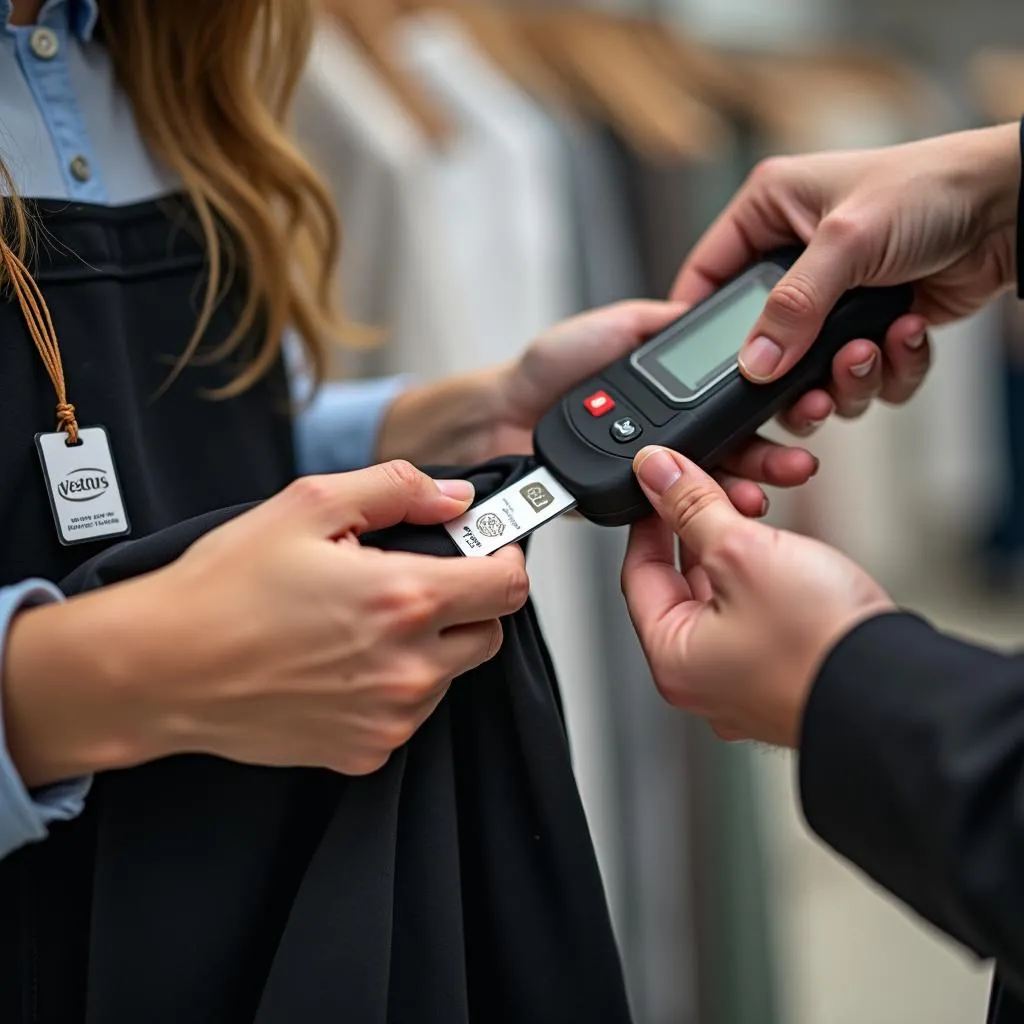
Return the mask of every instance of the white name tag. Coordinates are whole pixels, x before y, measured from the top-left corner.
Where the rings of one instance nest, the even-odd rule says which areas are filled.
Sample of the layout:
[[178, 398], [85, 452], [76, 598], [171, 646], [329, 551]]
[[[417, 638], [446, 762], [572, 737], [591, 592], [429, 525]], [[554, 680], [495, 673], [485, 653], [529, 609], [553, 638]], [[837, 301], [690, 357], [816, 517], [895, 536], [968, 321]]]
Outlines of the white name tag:
[[68, 446], [66, 432], [42, 433], [36, 435], [36, 443], [60, 542], [69, 545], [129, 534], [130, 527], [111, 453], [107, 434], [103, 426], [79, 429], [80, 445]]
[[518, 542], [538, 527], [575, 507], [576, 501], [545, 468], [537, 468], [520, 480], [512, 484], [476, 505], [457, 519], [445, 524], [445, 528], [461, 552], [468, 556], [488, 555], [508, 544]]

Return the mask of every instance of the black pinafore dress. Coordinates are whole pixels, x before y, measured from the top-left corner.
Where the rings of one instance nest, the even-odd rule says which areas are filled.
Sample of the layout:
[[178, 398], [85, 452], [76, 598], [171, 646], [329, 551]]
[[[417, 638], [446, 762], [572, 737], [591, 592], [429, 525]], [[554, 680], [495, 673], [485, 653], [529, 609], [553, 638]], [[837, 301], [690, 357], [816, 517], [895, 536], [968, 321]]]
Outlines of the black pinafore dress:
[[[287, 484], [295, 474], [287, 386], [282, 367], [240, 397], [215, 402], [199, 392], [230, 381], [237, 365], [189, 366], [165, 392], [156, 397], [193, 332], [204, 281], [204, 255], [181, 198], [117, 208], [61, 203], [37, 204], [37, 253], [32, 269], [53, 316], [69, 394], [82, 424], [106, 426], [134, 538], [141, 538], [187, 518], [224, 506], [267, 498]], [[19, 850], [0, 862], [0, 1022], [84, 1021], [97, 814], [102, 812], [105, 778], [97, 778], [82, 819], [55, 825], [48, 841]], [[0, 585], [36, 576], [56, 582], [115, 540], [64, 547], [58, 541], [34, 443], [35, 432], [54, 430], [55, 393], [15, 300], [0, 303]], [[214, 346], [229, 334], [239, 305], [228, 298], [217, 312], [203, 345]], [[140, 828], [147, 814], [139, 807]]]

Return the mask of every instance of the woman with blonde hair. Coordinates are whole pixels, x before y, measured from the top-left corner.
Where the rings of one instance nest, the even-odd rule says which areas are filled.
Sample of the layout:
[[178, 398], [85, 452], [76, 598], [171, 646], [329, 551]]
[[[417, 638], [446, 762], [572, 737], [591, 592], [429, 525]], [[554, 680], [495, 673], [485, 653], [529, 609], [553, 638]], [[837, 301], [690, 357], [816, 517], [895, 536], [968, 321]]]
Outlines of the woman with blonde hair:
[[[345, 334], [331, 297], [340, 231], [325, 190], [283, 129], [312, 28], [311, 0], [0, 0], [0, 390], [0, 1020], [13, 1023], [251, 1020], [317, 827], [299, 813], [277, 823], [258, 801], [245, 812], [264, 823], [275, 843], [266, 879], [253, 885], [242, 920], [188, 919], [185, 940], [154, 907], [144, 921], [174, 981], [120, 1015], [100, 1009], [135, 980], [113, 950], [146, 945], [141, 935], [94, 910], [107, 897], [98, 868], [114, 843], [130, 865], [136, 837], [158, 835], [174, 800], [214, 803], [218, 826], [190, 847], [198, 865], [218, 858], [237, 835], [237, 809], [193, 766], [213, 760], [279, 788], [327, 777], [372, 775], [420, 728], [457, 677], [492, 657], [501, 643], [500, 619], [522, 607], [529, 587], [518, 548], [488, 559], [438, 558], [336, 542], [396, 523], [444, 523], [469, 507], [474, 488], [464, 480], [433, 480], [406, 461], [467, 465], [527, 449], [535, 419], [563, 392], [655, 331], [678, 310], [665, 303], [635, 302], [580, 316], [548, 332], [511, 365], [424, 387], [389, 380], [320, 386], [329, 341]], [[144, 539], [213, 509], [263, 502], [206, 536], [165, 568], [66, 601], [56, 583], [117, 541]], [[814, 471], [811, 456], [757, 442], [735, 459], [726, 482], [737, 506], [755, 515], [764, 502], [756, 480], [795, 485]], [[214, 907], [217, 892], [158, 892], [157, 869], [139, 898]], [[120, 779], [132, 813], [113, 831], [106, 779]], [[180, 770], [160, 802], [152, 788], [154, 764], [174, 759]]]

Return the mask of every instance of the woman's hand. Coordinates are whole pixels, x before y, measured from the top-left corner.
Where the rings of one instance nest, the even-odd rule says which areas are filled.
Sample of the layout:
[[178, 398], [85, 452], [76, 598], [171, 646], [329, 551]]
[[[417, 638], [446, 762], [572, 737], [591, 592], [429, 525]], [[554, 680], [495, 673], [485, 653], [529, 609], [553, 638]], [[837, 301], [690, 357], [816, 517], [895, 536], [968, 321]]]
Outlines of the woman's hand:
[[775, 288], [740, 357], [746, 375], [757, 383], [772, 380], [786, 372], [809, 347], [829, 311], [844, 291], [856, 286], [916, 282], [916, 301], [912, 314], [894, 323], [881, 350], [866, 339], [851, 342], [835, 357], [831, 389], [805, 394], [781, 420], [795, 432], [806, 435], [835, 409], [841, 416], [859, 416], [876, 396], [891, 402], [905, 402], [921, 383], [930, 362], [925, 327], [966, 316], [1012, 283], [1015, 277], [1015, 223], [1020, 170], [1017, 125], [959, 133], [884, 149], [776, 158], [761, 164], [689, 256], [674, 287], [673, 297], [690, 305], [701, 300], [767, 250], [801, 241], [807, 251]]
[[[570, 389], [628, 353], [684, 312], [680, 304], [649, 301], [628, 301], [584, 313], [557, 324], [534, 341], [514, 364], [410, 391], [395, 402], [383, 428], [380, 453], [386, 457], [402, 456], [420, 462], [443, 461], [466, 465], [504, 454], [525, 454], [532, 451], [532, 432], [540, 417]], [[724, 464], [719, 478], [737, 507], [749, 516], [763, 515], [768, 502], [759, 485], [794, 486], [804, 483], [816, 471], [817, 463], [811, 453], [756, 439]]]
[[444, 523], [469, 507], [473, 487], [462, 481], [433, 481], [407, 464], [391, 463], [350, 474], [304, 478], [255, 509], [203, 537], [181, 559], [156, 573], [69, 602], [26, 611], [16, 619], [8, 639], [3, 680], [8, 745], [28, 786], [183, 752], [203, 752], [254, 764], [319, 766], [354, 775], [372, 772], [409, 739], [442, 699], [452, 679], [494, 656], [502, 640], [499, 618], [521, 608], [529, 592], [522, 552], [513, 546], [485, 559], [439, 558], [362, 548], [355, 539], [361, 533], [403, 522]]
[[[672, 704], [708, 719], [718, 734], [725, 739], [747, 738], [790, 747], [797, 745], [804, 708], [819, 667], [834, 644], [860, 621], [893, 607], [887, 595], [862, 569], [825, 544], [743, 519], [714, 481], [682, 456], [661, 448], [646, 448], [638, 454], [634, 463], [639, 481], [658, 515], [633, 526], [621, 578], [630, 614], [661, 693]], [[682, 553], [683, 572], [676, 568], [676, 538]]]

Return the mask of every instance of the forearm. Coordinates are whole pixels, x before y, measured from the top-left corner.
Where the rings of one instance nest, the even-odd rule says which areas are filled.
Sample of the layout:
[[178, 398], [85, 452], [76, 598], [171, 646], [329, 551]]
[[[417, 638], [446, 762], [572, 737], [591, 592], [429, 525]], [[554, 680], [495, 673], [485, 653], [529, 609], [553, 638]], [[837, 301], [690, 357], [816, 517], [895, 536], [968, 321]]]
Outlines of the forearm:
[[438, 464], [471, 465], [486, 457], [495, 420], [496, 405], [499, 398], [495, 370], [487, 370], [408, 389], [395, 399], [384, 418], [378, 438], [377, 461], [401, 458], [420, 465]]
[[19, 775], [29, 788], [140, 763], [161, 754], [156, 734], [160, 716], [142, 706], [139, 683], [164, 659], [155, 628], [145, 617], [147, 583], [136, 583], [61, 603], [22, 611], [11, 625], [4, 655], [2, 693], [7, 748]]

